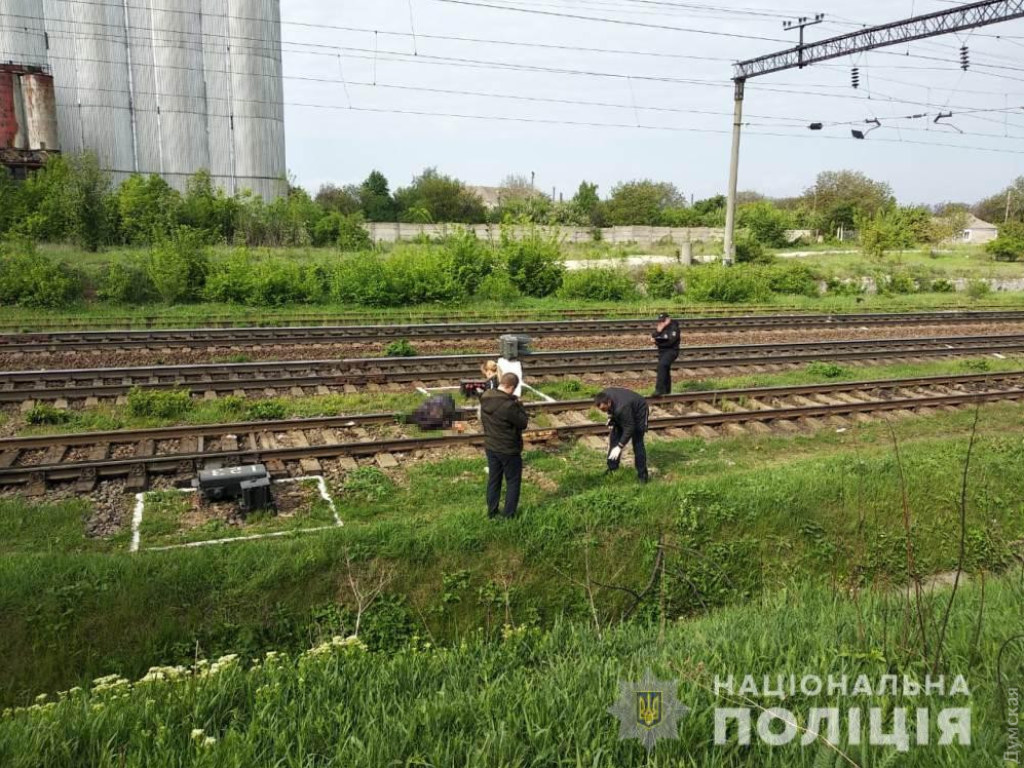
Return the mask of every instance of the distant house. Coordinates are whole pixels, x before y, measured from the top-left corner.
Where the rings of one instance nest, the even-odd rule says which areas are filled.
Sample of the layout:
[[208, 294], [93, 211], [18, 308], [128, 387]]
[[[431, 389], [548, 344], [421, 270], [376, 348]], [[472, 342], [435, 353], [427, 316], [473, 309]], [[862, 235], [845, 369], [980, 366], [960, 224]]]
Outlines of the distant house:
[[985, 244], [998, 238], [998, 227], [995, 225], [982, 220], [972, 214], [968, 214], [967, 224], [964, 229], [962, 235], [962, 242], [972, 244]]
[[500, 200], [502, 191], [500, 187], [472, 186], [466, 188], [482, 200], [485, 210], [492, 211], [500, 206]]
[[468, 190], [480, 198], [486, 211], [492, 211], [502, 206], [507, 195], [512, 199], [528, 199], [532, 197], [544, 197], [543, 193], [535, 190], [525, 189], [516, 189], [511, 191], [504, 187], [472, 186], [467, 186]]

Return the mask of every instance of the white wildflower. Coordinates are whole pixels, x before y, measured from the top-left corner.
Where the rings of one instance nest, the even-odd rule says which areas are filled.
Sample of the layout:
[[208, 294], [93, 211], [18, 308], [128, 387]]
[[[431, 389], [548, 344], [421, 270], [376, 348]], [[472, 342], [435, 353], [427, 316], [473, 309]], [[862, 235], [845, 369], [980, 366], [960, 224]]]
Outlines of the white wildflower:
[[215, 744], [217, 740], [215, 737], [209, 736], [203, 740], [203, 747], [209, 747]]
[[190, 738], [194, 740], [198, 740], [203, 737], [204, 737], [205, 733], [204, 729], [199, 728], [191, 729]]

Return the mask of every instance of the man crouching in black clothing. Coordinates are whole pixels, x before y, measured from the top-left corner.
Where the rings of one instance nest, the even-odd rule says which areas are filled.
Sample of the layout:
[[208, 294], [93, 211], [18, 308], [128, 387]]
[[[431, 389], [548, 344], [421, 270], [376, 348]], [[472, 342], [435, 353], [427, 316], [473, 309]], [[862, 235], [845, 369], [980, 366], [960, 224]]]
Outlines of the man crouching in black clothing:
[[648, 482], [648, 471], [644, 436], [648, 428], [649, 410], [646, 398], [630, 390], [621, 388], [607, 388], [596, 396], [595, 403], [600, 410], [609, 415], [608, 425], [611, 429], [608, 459], [608, 472], [618, 470], [622, 452], [631, 442], [634, 450], [634, 460], [638, 478], [642, 484]]
[[679, 323], [666, 314], [662, 314], [659, 318], [655, 331], [652, 336], [659, 351], [659, 358], [654, 396], [667, 395], [672, 393], [671, 374], [671, 367], [680, 355], [681, 336]]
[[488, 514], [490, 518], [498, 517], [502, 480], [503, 476], [506, 483], [506, 496], [503, 514], [504, 518], [512, 518], [516, 515], [521, 488], [523, 439], [522, 434], [528, 425], [529, 416], [524, 406], [513, 393], [519, 385], [519, 377], [513, 373], [508, 373], [501, 377], [498, 389], [487, 390], [481, 397], [480, 405], [489, 475], [487, 489]]

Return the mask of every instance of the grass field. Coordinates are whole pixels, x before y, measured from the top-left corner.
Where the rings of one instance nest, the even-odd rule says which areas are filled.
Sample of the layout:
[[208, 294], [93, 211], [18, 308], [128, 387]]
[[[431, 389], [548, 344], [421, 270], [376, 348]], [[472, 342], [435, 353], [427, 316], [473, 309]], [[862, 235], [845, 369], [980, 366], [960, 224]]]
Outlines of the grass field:
[[[885, 675], [925, 683], [935, 652], [923, 653], [907, 599], [895, 591], [862, 592], [852, 598], [825, 587], [790, 588], [693, 621], [645, 622], [600, 632], [582, 622], [558, 622], [548, 633], [509, 625], [496, 642], [470, 632], [451, 648], [435, 648], [425, 637], [393, 654], [368, 652], [356, 641], [327, 641], [301, 654], [268, 653], [255, 659], [194, 660], [190, 667], [155, 669], [134, 682], [124, 678], [100, 680], [0, 715], [0, 763], [11, 768], [250, 766], [378, 768], [382, 766], [515, 766], [764, 768], [836, 766], [930, 768], [994, 766], [1007, 749], [1012, 696], [1024, 682], [1024, 643], [1007, 642], [1020, 627], [1024, 588], [1020, 574], [964, 586], [953, 605], [938, 667], [951, 689], [957, 674], [966, 681], [970, 694], [951, 697], [891, 695], [878, 690]], [[844, 714], [857, 707], [866, 714], [874, 707], [884, 712], [884, 733], [890, 732], [894, 710], [910, 709], [910, 743], [904, 753], [895, 746], [851, 745], [845, 727], [835, 748], [805, 733], [786, 746], [767, 747], [755, 736], [751, 747], [713, 743], [715, 709], [748, 708], [756, 722], [762, 707], [785, 707], [803, 728], [812, 728], [811, 709], [834, 707]], [[638, 681], [646, 671], [677, 684], [674, 693], [689, 709], [674, 740], [660, 741], [649, 755], [636, 740], [619, 740], [619, 723], [607, 710], [617, 702], [619, 682]], [[758, 681], [777, 675], [870, 681], [875, 691], [867, 696], [828, 694], [786, 698], [742, 698], [715, 691], [714, 680], [751, 675]], [[970, 710], [970, 745], [938, 746], [935, 722], [945, 706]], [[949, 595], [944, 591], [922, 599], [934, 649]], [[919, 707], [930, 709], [930, 745], [919, 747], [914, 725]]]
[[[321, 637], [352, 632], [357, 610], [350, 579], [367, 586], [382, 578], [385, 592], [363, 615], [361, 636], [374, 649], [404, 648], [415, 634], [446, 646], [479, 633], [494, 639], [504, 623], [548, 628], [561, 619], [615, 623], [629, 601], [626, 592], [600, 588], [592, 606], [581, 584], [589, 570], [595, 581], [635, 589], [647, 582], [660, 535], [675, 548], [667, 561], [673, 571], [656, 600], [643, 603], [639, 616], [693, 616], [807, 583], [853, 586], [903, 583], [907, 570], [900, 476], [886, 424], [872, 423], [837, 432], [730, 440], [658, 442], [649, 447], [656, 482], [639, 489], [628, 468], [612, 478], [603, 477], [603, 455], [579, 446], [528, 455], [521, 519], [506, 524], [488, 521], [483, 513], [483, 458], [456, 458], [388, 473], [365, 467], [331, 488], [345, 528], [293, 539], [128, 556], [123, 533], [104, 543], [85, 538], [82, 521], [89, 511], [82, 500], [37, 506], [9, 497], [0, 506], [0, 688], [5, 703], [30, 701], [32, 696], [113, 672], [138, 677], [150, 666], [233, 652], [247, 655], [306, 647]], [[910, 529], [918, 574], [948, 572], [957, 563], [960, 478], [972, 413], [958, 413], [896, 423], [913, 519]], [[1024, 456], [1024, 411], [1012, 404], [983, 408], [968, 495], [965, 564], [972, 573], [1003, 570], [1015, 562], [1024, 533], [1020, 464]]]
[[879, 271], [906, 271], [918, 277], [941, 278], [996, 279], [1019, 279], [1024, 277], [1024, 263], [997, 262], [983, 248], [974, 246], [959, 246], [948, 249], [916, 249], [890, 253], [880, 260], [865, 255], [855, 248], [852, 253], [832, 253], [826, 252], [792, 259], [837, 277], [851, 277], [868, 276]]

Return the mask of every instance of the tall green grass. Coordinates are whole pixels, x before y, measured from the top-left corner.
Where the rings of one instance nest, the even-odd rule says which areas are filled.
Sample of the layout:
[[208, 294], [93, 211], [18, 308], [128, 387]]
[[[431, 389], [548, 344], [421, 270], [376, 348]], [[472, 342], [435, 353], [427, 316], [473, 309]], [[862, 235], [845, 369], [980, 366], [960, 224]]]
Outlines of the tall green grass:
[[[324, 640], [311, 651], [292, 655], [268, 654], [250, 664], [238, 659], [200, 660], [193, 669], [153, 669], [144, 680], [111, 679], [40, 700], [30, 707], [0, 715], [0, 763], [10, 768], [170, 768], [184, 765], [376, 768], [383, 766], [592, 767], [813, 768], [851, 764], [865, 768], [971, 768], [996, 764], [1006, 747], [1005, 686], [1022, 683], [1024, 646], [1010, 644], [1000, 660], [1000, 649], [1019, 628], [1024, 589], [1017, 575], [963, 588], [952, 610], [942, 675], [966, 677], [971, 698], [828, 695], [756, 700], [759, 705], [786, 707], [807, 727], [811, 707], [910, 709], [932, 707], [932, 722], [945, 705], [971, 708], [971, 745], [912, 747], [906, 754], [885, 746], [849, 746], [844, 732], [840, 746], [849, 763], [818, 742], [769, 747], [755, 740], [750, 747], [713, 745], [714, 708], [744, 706], [744, 702], [715, 695], [714, 677], [784, 675], [857, 678], [864, 674], [877, 686], [883, 675], [905, 676], [921, 682], [930, 671], [911, 641], [914, 625], [898, 592], [864, 592], [853, 598], [819, 586], [789, 589], [695, 620], [613, 628], [600, 633], [582, 623], [559, 622], [548, 632], [507, 626], [500, 641], [487, 641], [474, 632], [450, 649], [434, 647], [426, 637], [394, 653], [367, 652], [356, 640]], [[618, 700], [618, 682], [639, 680], [648, 668], [662, 680], [679, 680], [678, 699], [692, 710], [682, 720], [677, 741], [661, 740], [649, 756], [636, 741], [619, 741], [619, 722], [606, 711]], [[929, 614], [940, 614], [949, 593], [938, 593], [924, 600]]]

